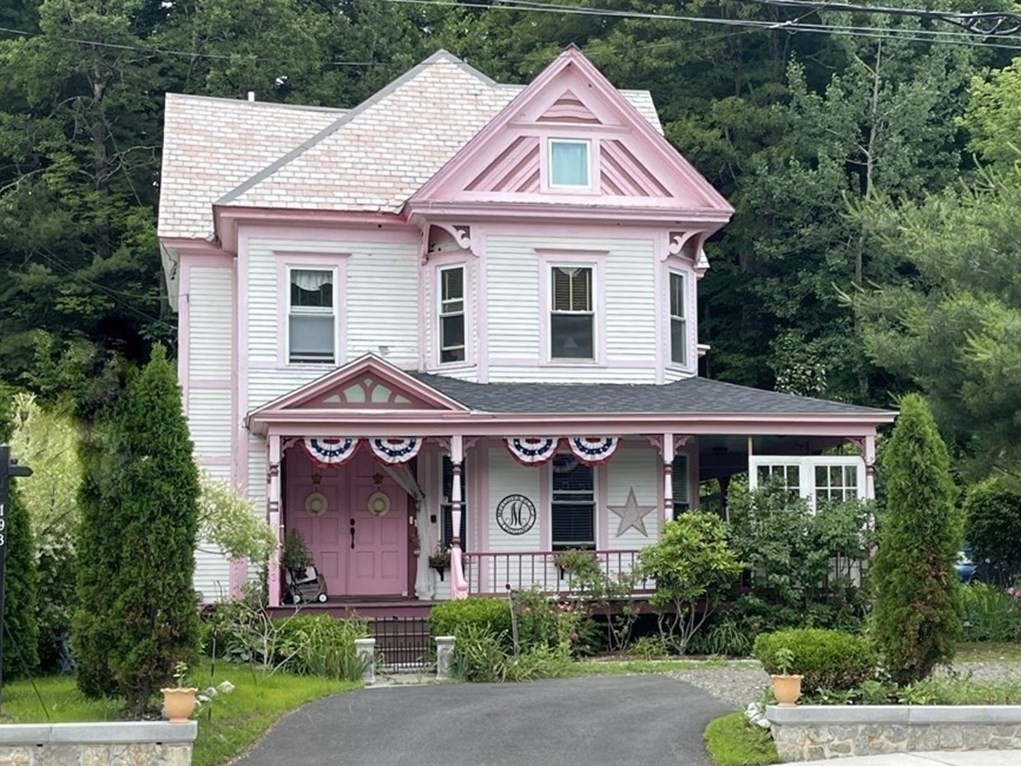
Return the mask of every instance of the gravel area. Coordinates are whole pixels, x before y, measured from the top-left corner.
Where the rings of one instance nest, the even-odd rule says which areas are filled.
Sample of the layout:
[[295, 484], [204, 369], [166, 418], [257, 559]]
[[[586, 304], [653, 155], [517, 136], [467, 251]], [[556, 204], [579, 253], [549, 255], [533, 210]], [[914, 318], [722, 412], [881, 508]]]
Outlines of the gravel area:
[[[737, 708], [744, 709], [748, 703], [758, 701], [761, 696], [762, 689], [770, 684], [769, 677], [755, 661], [734, 661], [724, 665], [708, 665], [703, 668], [670, 672], [668, 676], [694, 685], [720, 700]], [[1021, 662], [999, 662], [986, 661], [961, 663], [953, 669], [962, 676], [978, 682], [1008, 680], [1021, 682]], [[947, 673], [945, 669], [937, 673]]]

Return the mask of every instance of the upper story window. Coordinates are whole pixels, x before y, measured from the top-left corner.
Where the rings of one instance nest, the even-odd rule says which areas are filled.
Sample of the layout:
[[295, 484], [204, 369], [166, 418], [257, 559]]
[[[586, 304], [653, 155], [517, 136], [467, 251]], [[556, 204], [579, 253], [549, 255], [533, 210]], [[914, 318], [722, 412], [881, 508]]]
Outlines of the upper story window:
[[575, 548], [595, 549], [595, 514], [594, 469], [580, 462], [572, 455], [556, 455], [552, 462], [552, 491], [551, 504], [552, 550], [559, 550]]
[[334, 295], [334, 270], [290, 269], [289, 276], [290, 281], [288, 321], [288, 361], [296, 362], [334, 363], [336, 358], [335, 328], [336, 322]]
[[679, 365], [687, 364], [687, 327], [685, 309], [685, 278], [683, 274], [675, 271], [669, 271], [670, 335], [671, 363]]
[[595, 347], [594, 336], [595, 313], [593, 307], [593, 267], [551, 266], [551, 283], [550, 355], [552, 359], [571, 359], [594, 360]]
[[465, 270], [463, 266], [439, 269], [439, 346], [441, 363], [462, 362], [466, 360], [465, 303]]
[[549, 187], [554, 188], [582, 188], [586, 189], [590, 187], [590, 145], [589, 141], [550, 139], [549, 144]]

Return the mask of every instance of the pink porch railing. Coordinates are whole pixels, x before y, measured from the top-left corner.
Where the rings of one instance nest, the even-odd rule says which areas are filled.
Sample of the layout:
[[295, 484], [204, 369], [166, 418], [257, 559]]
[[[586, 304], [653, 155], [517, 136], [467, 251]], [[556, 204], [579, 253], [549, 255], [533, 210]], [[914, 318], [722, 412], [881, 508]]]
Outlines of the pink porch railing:
[[[509, 586], [513, 590], [536, 588], [548, 593], [565, 593], [579, 591], [583, 588], [570, 571], [559, 567], [555, 562], [556, 552], [474, 552], [464, 554], [464, 569], [470, 595], [491, 594], [505, 594]], [[604, 574], [611, 578], [632, 571], [638, 564], [638, 550], [604, 550], [589, 552], [598, 562]], [[636, 587], [636, 592], [646, 592], [651, 590], [651, 583], [640, 583]]]

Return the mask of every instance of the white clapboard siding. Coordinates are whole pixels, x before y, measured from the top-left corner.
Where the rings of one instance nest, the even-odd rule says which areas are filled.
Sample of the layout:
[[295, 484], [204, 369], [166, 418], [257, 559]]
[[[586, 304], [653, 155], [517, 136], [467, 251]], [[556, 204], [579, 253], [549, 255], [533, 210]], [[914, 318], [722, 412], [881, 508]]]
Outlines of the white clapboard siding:
[[275, 367], [248, 369], [248, 393], [245, 411], [249, 412], [295, 389], [332, 371], [334, 366], [325, 364], [319, 365], [304, 364], [306, 365], [295, 365], [282, 369]]
[[399, 366], [417, 365], [419, 316], [418, 299], [418, 258], [416, 245], [355, 243], [349, 246], [350, 256], [347, 265], [347, 280], [342, 301], [346, 301], [346, 315], [347, 359], [353, 359], [370, 352], [383, 356], [390, 362]]
[[[547, 500], [540, 495], [540, 476], [549, 467], [525, 466], [516, 461], [503, 446], [490, 446], [489, 451], [489, 489], [487, 521], [488, 541], [487, 552], [507, 552], [534, 553], [549, 549], [543, 542], [540, 533], [542, 515], [550, 513]], [[545, 567], [550, 571], [543, 571], [540, 560], [527, 557], [520, 559], [515, 557], [488, 559], [487, 567], [490, 571], [480, 573], [489, 588], [493, 588], [495, 574], [495, 590], [498, 595], [504, 594], [504, 586], [509, 583], [513, 589], [528, 588], [534, 584], [555, 583], [555, 568], [550, 565]], [[502, 499], [513, 494], [523, 495], [534, 504], [537, 514], [535, 523], [529, 531], [520, 535], [510, 535], [500, 528], [496, 518], [496, 508]]]
[[[605, 464], [604, 470], [608, 471], [607, 508], [600, 508], [600, 513], [605, 514], [608, 521], [608, 550], [638, 549], [657, 542], [659, 535], [659, 520], [663, 512], [658, 506], [659, 491], [658, 486], [658, 475], [659, 459], [657, 451], [651, 447], [622, 447]], [[625, 506], [631, 488], [640, 506], [653, 506], [653, 510], [643, 517], [647, 536], [632, 527], [625, 530], [621, 536], [616, 535], [620, 524], [620, 518], [609, 510], [609, 506]]]
[[253, 512], [257, 518], [265, 520], [266, 516], [266, 509], [265, 505], [267, 496], [266, 486], [267, 481], [268, 460], [265, 439], [252, 435], [249, 437], [248, 452], [248, 472], [247, 495], [254, 505]]
[[200, 266], [191, 266], [189, 275], [188, 312], [188, 346], [187, 353], [190, 379], [230, 379], [232, 372], [232, 270], [228, 268]]
[[188, 393], [188, 420], [191, 437], [194, 444], [194, 453], [199, 456], [226, 456], [231, 454], [231, 439], [232, 435], [231, 420], [231, 390], [224, 389], [191, 388]]
[[195, 553], [195, 570], [193, 578], [193, 586], [200, 595], [201, 602], [206, 603], [224, 600], [229, 596], [229, 587], [230, 565], [225, 555], [217, 548], [206, 541], [200, 541]]
[[[657, 304], [655, 293], [655, 271], [657, 266], [652, 239], [555, 238], [512, 236], [490, 236], [487, 241], [488, 318], [490, 381], [586, 381], [655, 382], [656, 349]], [[604, 340], [606, 366], [551, 366], [541, 358], [540, 315], [547, 303], [540, 294], [540, 262], [536, 250], [591, 251], [608, 253], [592, 259], [602, 271], [603, 291], [596, 286], [597, 332]]]

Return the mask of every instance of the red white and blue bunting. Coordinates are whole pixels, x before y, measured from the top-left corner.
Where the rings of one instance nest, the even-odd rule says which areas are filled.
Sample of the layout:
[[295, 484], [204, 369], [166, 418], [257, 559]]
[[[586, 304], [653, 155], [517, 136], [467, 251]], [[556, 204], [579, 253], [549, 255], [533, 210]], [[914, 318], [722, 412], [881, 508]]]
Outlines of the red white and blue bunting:
[[375, 438], [368, 440], [371, 450], [375, 457], [386, 464], [395, 465], [406, 463], [413, 459], [421, 449], [423, 440], [419, 438]]
[[519, 462], [526, 465], [539, 465], [552, 459], [557, 449], [559, 439], [551, 437], [509, 437], [504, 440], [507, 447], [512, 456]]
[[355, 438], [340, 438], [306, 437], [302, 443], [314, 462], [320, 465], [329, 467], [342, 465], [350, 460], [354, 456], [359, 440]]
[[615, 451], [619, 443], [619, 437], [585, 437], [573, 436], [568, 438], [568, 442], [571, 452], [581, 461], [590, 465], [600, 463], [608, 459]]

